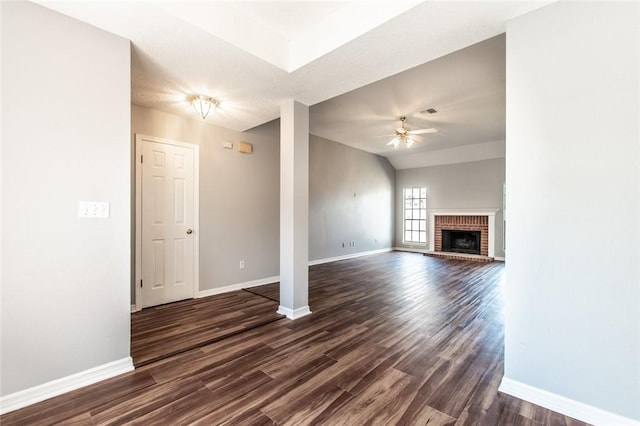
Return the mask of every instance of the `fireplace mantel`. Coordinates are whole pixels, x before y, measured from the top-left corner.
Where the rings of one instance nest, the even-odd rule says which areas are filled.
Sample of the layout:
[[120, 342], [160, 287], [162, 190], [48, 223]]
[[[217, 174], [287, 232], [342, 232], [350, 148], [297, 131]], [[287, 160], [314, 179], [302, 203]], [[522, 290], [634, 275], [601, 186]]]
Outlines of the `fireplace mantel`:
[[500, 209], [428, 209], [429, 221], [429, 251], [435, 251], [435, 216], [488, 216], [488, 257], [495, 257], [495, 216]]

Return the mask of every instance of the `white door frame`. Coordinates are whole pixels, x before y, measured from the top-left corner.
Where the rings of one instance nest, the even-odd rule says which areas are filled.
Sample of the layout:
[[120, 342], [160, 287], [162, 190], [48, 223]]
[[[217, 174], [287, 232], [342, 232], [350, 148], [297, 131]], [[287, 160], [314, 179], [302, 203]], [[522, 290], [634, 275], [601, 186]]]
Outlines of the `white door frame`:
[[193, 297], [197, 297], [199, 289], [199, 234], [200, 230], [199, 225], [199, 146], [195, 144], [177, 141], [139, 134], [135, 134], [135, 178], [136, 182], [135, 193], [135, 296], [135, 311], [140, 311], [142, 308], [142, 291], [139, 284], [142, 278], [142, 199], [142, 171], [141, 165], [142, 147], [144, 141], [189, 148], [193, 149], [194, 155], [194, 252], [194, 270]]

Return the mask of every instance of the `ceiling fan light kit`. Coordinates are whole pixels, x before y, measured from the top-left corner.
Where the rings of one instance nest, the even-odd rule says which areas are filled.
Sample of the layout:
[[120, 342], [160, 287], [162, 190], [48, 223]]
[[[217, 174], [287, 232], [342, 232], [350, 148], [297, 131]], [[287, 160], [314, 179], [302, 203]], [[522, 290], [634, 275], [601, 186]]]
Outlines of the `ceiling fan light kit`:
[[397, 149], [401, 142], [404, 142], [406, 147], [409, 148], [414, 147], [415, 141], [412, 137], [412, 135], [427, 133], [433, 133], [438, 131], [434, 128], [413, 130], [405, 127], [406, 116], [402, 116], [399, 118], [401, 122], [401, 127], [395, 129], [395, 137], [386, 145], [392, 145], [394, 149]]
[[201, 116], [204, 121], [212, 109], [216, 109], [221, 103], [215, 98], [203, 95], [191, 95], [191, 103], [194, 110]]

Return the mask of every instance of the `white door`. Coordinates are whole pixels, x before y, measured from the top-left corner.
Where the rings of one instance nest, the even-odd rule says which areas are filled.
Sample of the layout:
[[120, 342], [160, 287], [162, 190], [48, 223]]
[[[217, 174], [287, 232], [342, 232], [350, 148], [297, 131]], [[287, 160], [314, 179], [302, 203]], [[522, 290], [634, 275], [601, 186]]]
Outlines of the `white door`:
[[140, 267], [138, 284], [141, 291], [137, 292], [141, 299], [137, 306], [143, 308], [190, 298], [194, 298], [196, 275], [196, 255], [197, 249], [196, 228], [195, 189], [197, 181], [196, 146], [151, 138], [137, 136], [138, 151], [142, 153], [137, 158], [142, 172], [137, 175], [141, 178], [139, 205], [141, 252]]

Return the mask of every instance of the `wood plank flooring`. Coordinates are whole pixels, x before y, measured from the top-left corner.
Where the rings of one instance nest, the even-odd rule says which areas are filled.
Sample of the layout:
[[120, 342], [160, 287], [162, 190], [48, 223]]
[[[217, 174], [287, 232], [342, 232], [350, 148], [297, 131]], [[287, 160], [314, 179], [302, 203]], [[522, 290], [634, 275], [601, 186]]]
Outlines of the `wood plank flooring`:
[[136, 368], [191, 349], [203, 346], [259, 326], [281, 319], [286, 317], [276, 313], [279, 303], [244, 291], [236, 291], [211, 297], [188, 300], [146, 309], [132, 314], [131, 321], [131, 354]]
[[[497, 392], [503, 369], [502, 264], [439, 259], [410, 253], [393, 252], [310, 267], [310, 304], [313, 314], [294, 321], [279, 320], [141, 367], [132, 372], [2, 416], [0, 421], [3, 425], [24, 424], [87, 424], [323, 425], [585, 425], [580, 422]], [[277, 284], [250, 290], [268, 296], [277, 295]]]

